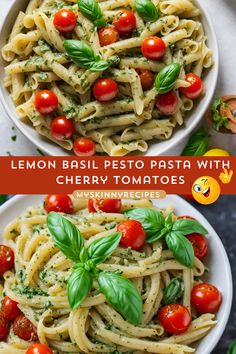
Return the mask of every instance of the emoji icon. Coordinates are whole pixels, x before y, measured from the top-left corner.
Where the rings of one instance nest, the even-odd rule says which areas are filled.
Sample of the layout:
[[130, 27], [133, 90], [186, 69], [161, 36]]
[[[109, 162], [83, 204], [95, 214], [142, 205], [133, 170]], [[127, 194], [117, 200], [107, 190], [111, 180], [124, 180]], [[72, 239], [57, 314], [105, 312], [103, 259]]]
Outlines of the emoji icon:
[[208, 176], [205, 176], [198, 178], [194, 183], [192, 187], [192, 194], [195, 200], [199, 203], [204, 205], [208, 205], [213, 203], [219, 198], [220, 194], [220, 186], [216, 179], [212, 177]]
[[231, 170], [228, 171], [227, 169], [224, 169], [224, 172], [220, 173], [219, 179], [220, 179], [223, 184], [229, 184], [233, 175], [233, 171]]

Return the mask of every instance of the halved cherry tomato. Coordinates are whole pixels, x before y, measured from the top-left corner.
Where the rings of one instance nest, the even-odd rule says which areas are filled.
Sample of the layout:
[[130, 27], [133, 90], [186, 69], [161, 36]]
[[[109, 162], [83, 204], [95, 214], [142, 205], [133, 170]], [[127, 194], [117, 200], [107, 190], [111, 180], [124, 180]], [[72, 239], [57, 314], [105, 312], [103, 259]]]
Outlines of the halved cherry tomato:
[[36, 327], [33, 324], [29, 319], [22, 314], [22, 315], [19, 316], [14, 320], [13, 327], [14, 334], [18, 336], [20, 338], [26, 341], [36, 341], [38, 340], [37, 331]]
[[6, 271], [11, 270], [14, 266], [14, 254], [13, 250], [9, 247], [4, 245], [0, 245], [0, 276], [2, 276]]
[[155, 78], [153, 72], [149, 70], [143, 69], [136, 69], [137, 72], [140, 78], [141, 82], [141, 83], [143, 90], [151, 89], [153, 86]]
[[164, 329], [167, 333], [177, 335], [183, 333], [187, 330], [191, 323], [191, 318], [190, 314], [188, 310], [185, 306], [178, 304], [170, 304], [161, 308], [161, 309], [158, 314], [158, 319], [161, 324], [164, 328]]
[[122, 237], [120, 243], [121, 246], [126, 248], [130, 247], [135, 250], [139, 250], [144, 244], [146, 240], [146, 233], [144, 229], [143, 228], [141, 223], [135, 220], [127, 220], [117, 225], [117, 232], [122, 232]]
[[222, 296], [218, 289], [214, 286], [212, 284], [206, 283], [200, 283], [202, 284], [195, 285], [192, 290], [191, 295], [191, 301], [192, 305], [196, 310], [199, 314], [210, 313], [216, 313], [218, 310], [222, 302]]
[[101, 46], [106, 46], [116, 42], [119, 40], [119, 34], [117, 30], [113, 27], [103, 27], [105, 28], [101, 28], [98, 32], [99, 40]]
[[178, 216], [177, 219], [188, 219], [195, 220], [195, 218], [192, 218], [194, 217], [183, 215], [185, 216]]
[[67, 33], [73, 31], [73, 30], [76, 26], [77, 22], [77, 18], [75, 13], [73, 11], [66, 9], [60, 9], [54, 16], [54, 18], [53, 23], [55, 27], [59, 32], [63, 33]]
[[193, 233], [186, 236], [188, 239], [192, 244], [194, 251], [194, 253], [195, 257], [196, 257], [202, 261], [203, 261], [208, 251], [208, 244], [207, 240], [205, 236], [197, 233]]
[[57, 212], [72, 213], [73, 209], [73, 204], [70, 197], [67, 195], [56, 194], [54, 195], [47, 195], [44, 202], [44, 208], [48, 213], [53, 211]]
[[56, 95], [53, 91], [49, 90], [42, 90], [37, 93], [35, 97], [35, 107], [42, 115], [46, 115], [52, 113], [56, 108], [58, 104], [58, 99]]
[[6, 340], [9, 334], [10, 330], [10, 324], [6, 318], [5, 317], [2, 311], [0, 311], [0, 341], [2, 341]]
[[72, 119], [67, 119], [66, 116], [59, 116], [55, 118], [54, 118], [51, 124], [51, 133], [54, 138], [58, 140], [69, 139], [72, 137], [75, 131], [74, 123], [73, 123]]
[[98, 101], [103, 102], [111, 101], [113, 99], [118, 95], [118, 87], [117, 82], [110, 78], [103, 78], [96, 81], [93, 87], [93, 92], [94, 96]]
[[79, 137], [74, 141], [73, 148], [75, 155], [80, 156], [92, 156], [95, 154], [96, 150], [96, 145], [91, 139], [83, 137]]
[[193, 73], [190, 73], [186, 75], [185, 80], [190, 83], [190, 86], [188, 87], [180, 87], [179, 89], [182, 94], [183, 95], [188, 98], [193, 100], [198, 98], [202, 93], [204, 88], [204, 84], [200, 77]]
[[36, 343], [32, 345], [27, 349], [26, 354], [53, 354], [53, 352], [47, 345], [38, 343]]
[[115, 17], [113, 21], [113, 24], [118, 33], [123, 34], [130, 34], [136, 27], [136, 18], [133, 11], [128, 10], [122, 10], [122, 11], [118, 13]]
[[156, 100], [156, 107], [164, 114], [168, 115], [173, 114], [176, 110], [178, 106], [179, 103], [177, 95], [175, 91], [170, 91], [170, 92], [163, 94], [159, 95]]
[[2, 305], [2, 311], [4, 315], [5, 318], [9, 321], [13, 321], [22, 313], [20, 309], [18, 307], [18, 303], [11, 299], [7, 296], [3, 298]]
[[144, 39], [141, 45], [141, 50], [144, 57], [151, 60], [157, 60], [161, 59], [164, 55], [166, 50], [166, 46], [164, 41], [160, 38], [156, 36], [151, 36]]
[[119, 199], [97, 199], [93, 198], [88, 200], [88, 206], [89, 212], [97, 212], [98, 210], [109, 213], [119, 213], [121, 209], [121, 200]]

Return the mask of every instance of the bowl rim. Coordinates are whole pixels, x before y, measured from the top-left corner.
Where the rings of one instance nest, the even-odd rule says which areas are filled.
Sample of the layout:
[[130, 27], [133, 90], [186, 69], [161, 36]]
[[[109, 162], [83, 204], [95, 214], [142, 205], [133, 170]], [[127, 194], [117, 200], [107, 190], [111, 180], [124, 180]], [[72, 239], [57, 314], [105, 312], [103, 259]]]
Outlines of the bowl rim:
[[[211, 18], [207, 10], [205, 10], [199, 0], [194, 0], [194, 1], [200, 9], [203, 16], [209, 28], [209, 31], [214, 49], [214, 64], [210, 71], [212, 71], [211, 84], [207, 92], [207, 96], [203, 105], [199, 102], [196, 108], [196, 118], [187, 125], [189, 126], [180, 127], [180, 132], [178, 136], [173, 135], [170, 139], [166, 140], [169, 143], [164, 146], [160, 147], [156, 141], [155, 145], [154, 151], [150, 152], [150, 146], [144, 156], [158, 156], [167, 155], [170, 150], [176, 148], [180, 142], [187, 138], [200, 122], [204, 115], [212, 100], [216, 87], [219, 71], [219, 48], [215, 31]], [[66, 153], [60, 152], [61, 147], [54, 146], [56, 150], [58, 147], [58, 154], [57, 150], [53, 152], [50, 146], [45, 146], [44, 137], [40, 137], [43, 139], [35, 138], [26, 128], [19, 118], [17, 120], [17, 115], [8, 105], [7, 101], [4, 96], [5, 89], [1, 83], [0, 85], [0, 99], [9, 118], [17, 127], [26, 138], [30, 141], [39, 149], [50, 156], [70, 156], [70, 153], [64, 152]], [[0, 34], [5, 26], [9, 14], [17, 1], [18, 0], [14, 0], [6, 12], [0, 25]], [[142, 156], [143, 154], [134, 153], [135, 156]], [[47, 140], [48, 144], [55, 144]]]
[[[223, 294], [227, 294], [227, 301], [224, 301], [224, 307], [222, 308], [221, 315], [217, 324], [218, 325], [211, 330], [215, 332], [208, 333], [206, 337], [207, 339], [206, 343], [204, 343], [204, 354], [210, 354], [217, 344], [222, 336], [228, 321], [230, 315], [233, 297], [233, 287], [231, 267], [226, 250], [220, 238], [214, 229], [205, 217], [193, 206], [181, 197], [177, 195], [168, 195], [165, 199], [161, 200], [153, 199], [154, 203], [157, 202], [159, 207], [166, 207], [166, 205], [174, 204], [175, 205], [188, 210], [189, 215], [193, 214], [195, 217], [200, 219], [202, 223], [206, 225], [210, 235], [214, 238], [213, 242], [215, 243], [216, 247], [219, 251], [223, 257], [221, 260], [221, 265], [225, 271], [226, 278], [225, 279], [224, 290]], [[24, 206], [24, 210], [28, 206], [39, 203], [35, 199], [41, 198], [43, 199], [45, 195], [17, 195], [11, 198], [3, 204], [0, 208], [0, 220], [2, 217], [2, 213], [7, 212], [9, 208], [13, 210], [16, 205], [16, 209], [19, 208], [18, 203], [23, 202]], [[4, 223], [5, 227], [13, 218], [11, 215], [9, 220]], [[196, 354], [200, 354], [197, 347]], [[20, 213], [16, 213], [18, 214], [13, 217], [16, 217]]]

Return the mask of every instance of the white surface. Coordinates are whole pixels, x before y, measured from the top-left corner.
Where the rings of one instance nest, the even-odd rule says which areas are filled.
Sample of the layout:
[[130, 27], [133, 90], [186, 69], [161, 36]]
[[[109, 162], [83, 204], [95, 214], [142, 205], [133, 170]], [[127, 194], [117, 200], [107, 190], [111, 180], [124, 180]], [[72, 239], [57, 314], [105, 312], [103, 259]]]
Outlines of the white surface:
[[[180, 146], [185, 144], [184, 135], [188, 134], [195, 126], [203, 114], [205, 107], [209, 102], [214, 86], [214, 71], [218, 67], [216, 65], [210, 72], [206, 80], [207, 94], [198, 105], [196, 112], [191, 114], [191, 118], [186, 121], [186, 128], [181, 129], [175, 133], [173, 138], [167, 141], [152, 145], [148, 152], [149, 155], [166, 154], [167, 149], [175, 147], [173, 150], [168, 150], [168, 154], [179, 154], [183, 148]], [[37, 145], [43, 150], [44, 149], [51, 152], [49, 154], [58, 155], [66, 154], [61, 149], [39, 138], [33, 129], [25, 129], [24, 125], [24, 133], [29, 137], [35, 141], [37, 141]], [[6, 145], [8, 145], [11, 153], [15, 155], [22, 155], [22, 145], [20, 138], [18, 142], [12, 143], [5, 140], [9, 138], [8, 134], [6, 135], [0, 132], [0, 155], [6, 155]], [[217, 7], [215, 5], [218, 1], [214, 2], [214, 7], [210, 6], [210, 0], [206, 1], [200, 0], [198, 2], [202, 5], [203, 9], [207, 9], [213, 19], [217, 16], [215, 10]], [[208, 28], [209, 43], [211, 41], [211, 46], [215, 53], [215, 61], [217, 62], [216, 48], [214, 50], [214, 41]], [[27, 141], [24, 145], [27, 151], [26, 154], [35, 154], [35, 149], [32, 150], [32, 145], [29, 145]], [[222, 16], [229, 22], [227, 17], [222, 9], [217, 9], [217, 14]], [[3, 0], [4, 7], [7, 9], [14, 2], [12, 1]], [[15, 7], [21, 6], [21, 4], [25, 3], [25, 0], [22, 0], [17, 2]], [[8, 109], [12, 103], [8, 100], [7, 107]], [[233, 43], [229, 40], [231, 43], [230, 47], [233, 52]], [[0, 119], [5, 119], [6, 115], [4, 113]], [[4, 16], [0, 14], [0, 23], [3, 18]], [[229, 30], [229, 33], [231, 33], [233, 38], [233, 30]], [[16, 116], [15, 118], [19, 127], [19, 124]], [[229, 11], [229, 12], [232, 17], [232, 11]], [[233, 16], [232, 18], [232, 27], [233, 25]], [[221, 45], [221, 38], [220, 38], [219, 42]], [[6, 13], [6, 9], [2, 13]], [[215, 24], [215, 28], [217, 28], [217, 24]], [[228, 35], [226, 39], [230, 39]], [[12, 118], [15, 114], [11, 114]], [[229, 55], [232, 59], [232, 55]]]
[[[211, 282], [221, 290], [223, 297], [223, 301], [220, 309], [217, 315], [218, 323], [212, 330], [197, 346], [196, 354], [210, 354], [222, 335], [228, 320], [230, 312], [232, 300], [232, 279], [230, 267], [226, 252], [220, 239], [206, 219], [193, 207], [183, 199], [177, 196], [169, 196], [165, 199], [154, 202], [159, 207], [164, 208], [172, 204], [175, 208], [175, 213], [178, 215], [189, 215], [197, 219], [208, 231], [209, 250], [211, 250], [205, 262], [211, 271], [205, 280]], [[32, 196], [18, 196], [11, 199], [0, 208], [0, 229], [3, 230], [6, 225], [25, 210], [29, 206], [36, 204], [41, 204], [43, 200], [43, 196], [38, 195], [36, 196], [30, 195]]]

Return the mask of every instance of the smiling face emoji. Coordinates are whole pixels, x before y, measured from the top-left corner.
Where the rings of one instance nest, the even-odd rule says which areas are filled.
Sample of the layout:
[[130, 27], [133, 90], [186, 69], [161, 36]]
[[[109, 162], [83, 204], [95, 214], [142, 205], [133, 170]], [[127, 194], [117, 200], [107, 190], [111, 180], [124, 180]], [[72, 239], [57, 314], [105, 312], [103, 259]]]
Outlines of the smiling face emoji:
[[218, 182], [212, 177], [208, 176], [205, 176], [198, 178], [194, 183], [192, 187], [192, 194], [195, 200], [199, 203], [205, 205], [211, 204], [213, 203], [219, 198], [220, 194], [220, 186]]

